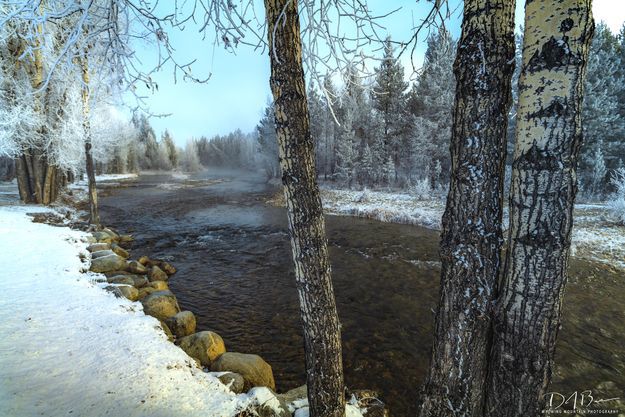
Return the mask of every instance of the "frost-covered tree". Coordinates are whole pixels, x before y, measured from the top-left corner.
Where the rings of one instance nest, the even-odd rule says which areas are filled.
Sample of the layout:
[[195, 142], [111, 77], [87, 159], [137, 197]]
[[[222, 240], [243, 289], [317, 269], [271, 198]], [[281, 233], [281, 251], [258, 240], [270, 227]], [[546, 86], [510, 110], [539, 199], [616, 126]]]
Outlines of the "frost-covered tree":
[[167, 159], [168, 157], [170, 168], [174, 169], [178, 167], [179, 160], [178, 151], [172, 137], [169, 131], [165, 130], [166, 131], [162, 134], [161, 143], [165, 148], [167, 153]]
[[625, 89], [624, 85], [625, 81], [621, 74], [624, 63], [619, 55], [619, 47], [617, 38], [604, 23], [597, 25], [596, 31], [591, 44], [586, 80], [584, 87], [585, 93], [582, 111], [582, 122], [584, 138], [584, 142], [582, 146], [579, 171], [582, 190], [586, 198], [600, 197], [604, 191], [608, 182], [606, 169], [616, 169], [619, 165], [620, 160], [625, 156], [625, 146], [622, 141], [625, 136], [625, 119], [619, 113], [619, 93]]
[[[453, 74], [453, 65], [455, 57], [456, 45], [449, 32], [442, 28], [437, 32], [428, 38], [428, 45], [425, 55], [423, 67], [418, 77], [417, 82], [410, 91], [407, 104], [410, 115], [410, 124], [415, 128], [407, 134], [408, 147], [419, 153], [423, 154], [422, 163], [427, 163], [426, 167], [421, 166], [415, 167], [409, 166], [404, 169], [410, 172], [433, 172], [437, 162], [441, 165], [441, 181], [447, 183], [451, 167], [451, 162], [448, 151], [451, 134], [453, 103], [456, 83]], [[415, 153], [409, 162], [414, 162]], [[427, 146], [427, 149], [420, 149], [420, 146]]]
[[404, 70], [398, 59], [394, 55], [394, 49], [390, 38], [387, 38], [384, 47], [384, 53], [380, 66], [376, 69], [377, 73], [371, 95], [373, 107], [378, 113], [382, 122], [384, 150], [384, 156], [392, 156], [397, 172], [400, 164], [400, 156], [401, 140], [406, 128], [406, 91], [408, 84], [404, 79]]
[[185, 172], [196, 172], [202, 169], [200, 162], [198, 149], [196, 141], [191, 139], [187, 141], [185, 148], [180, 152], [180, 165], [181, 169]]
[[351, 109], [347, 109], [339, 137], [336, 152], [336, 179], [350, 187], [352, 186], [355, 173], [356, 157], [356, 153], [355, 149], [356, 145], [356, 135], [352, 124], [353, 118]]
[[275, 127], [275, 117], [272, 103], [269, 103], [265, 108], [263, 116], [256, 128], [257, 132], [258, 143], [260, 156], [261, 166], [265, 172], [267, 179], [278, 178], [280, 173], [277, 138]]

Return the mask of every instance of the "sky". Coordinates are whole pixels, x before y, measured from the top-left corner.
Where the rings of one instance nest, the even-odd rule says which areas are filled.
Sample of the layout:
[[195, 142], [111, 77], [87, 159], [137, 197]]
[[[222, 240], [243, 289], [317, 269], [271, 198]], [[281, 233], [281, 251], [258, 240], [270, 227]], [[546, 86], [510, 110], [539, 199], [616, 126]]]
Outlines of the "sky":
[[[248, 132], [253, 130], [271, 96], [269, 85], [270, 68], [268, 53], [245, 46], [238, 47], [235, 54], [213, 46], [213, 38], [209, 35], [204, 40], [198, 25], [189, 22], [184, 31], [170, 30], [168, 36], [175, 49], [175, 55], [179, 63], [185, 63], [195, 59], [192, 73], [198, 78], [206, 78], [210, 73], [210, 80], [201, 84], [183, 80], [178, 76], [175, 82], [172, 66], [167, 66], [152, 77], [158, 84], [158, 91], [149, 92], [145, 89], [139, 91], [151, 113], [168, 116], [151, 118], [150, 122], [159, 137], [165, 129], [170, 130], [178, 146], [183, 146], [189, 138], [227, 133], [237, 129]], [[373, 15], [384, 14], [396, 9], [401, 8], [383, 20], [381, 33], [389, 36], [398, 41], [408, 40], [412, 35], [412, 28], [423, 19], [431, 6], [431, 2], [410, 0], [368, 0], [368, 4]], [[593, 0], [593, 11], [596, 22], [604, 21], [616, 34], [625, 22], [625, 0]], [[410, 59], [410, 54], [406, 53], [401, 60], [408, 79], [413, 73], [412, 67], [420, 68], [426, 47], [424, 34], [420, 39], [414, 55], [414, 64]], [[146, 68], [151, 68], [158, 59], [158, 51], [151, 45], [137, 45], [137, 55]], [[459, 36], [462, 10], [458, 7], [455, 14], [447, 25], [455, 39]], [[518, 27], [523, 21], [523, 0], [517, 0], [516, 21]], [[255, 0], [257, 13], [262, 17], [263, 11], [262, 2]], [[449, 0], [454, 8], [460, 0]]]

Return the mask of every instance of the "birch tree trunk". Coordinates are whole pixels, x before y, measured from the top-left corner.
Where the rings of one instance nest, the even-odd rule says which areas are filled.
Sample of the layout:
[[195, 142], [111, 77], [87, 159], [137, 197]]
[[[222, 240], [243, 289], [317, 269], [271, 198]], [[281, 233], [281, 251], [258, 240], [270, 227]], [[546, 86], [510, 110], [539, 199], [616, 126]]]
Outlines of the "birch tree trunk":
[[510, 202], [510, 234], [505, 270], [496, 318], [486, 410], [486, 417], [539, 416], [545, 404], [543, 397], [550, 382], [557, 334], [560, 324], [560, 309], [567, 277], [574, 200], [577, 191], [576, 170], [582, 137], [581, 116], [583, 81], [594, 24], [591, 12], [592, 0], [527, 0], [526, 7], [523, 65], [519, 85], [519, 99]]
[[86, 170], [88, 181], [88, 188], [90, 215], [89, 220], [90, 224], [100, 227], [100, 221], [98, 207], [95, 173], [95, 169], [91, 149], [92, 147], [90, 121], [90, 94], [89, 85], [90, 79], [88, 61], [88, 54], [86, 50], [80, 60], [80, 65], [82, 76], [82, 88], [83, 124], [83, 129], [85, 137], [85, 148]]
[[443, 224], [440, 252], [442, 264], [440, 295], [435, 327], [435, 337], [429, 373], [426, 380], [420, 413], [421, 417], [482, 416], [491, 327], [491, 313], [500, 266], [500, 253], [502, 245], [501, 223], [503, 200], [503, 187], [508, 109], [511, 103], [511, 80], [514, 63], [514, 2], [510, 0], [467, 0], [464, 4], [464, 16], [454, 69], [457, 82], [451, 145], [452, 173]]
[[342, 417], [345, 413], [345, 406], [341, 346], [341, 331], [334, 296], [321, 201], [315, 175], [315, 155], [309, 123], [309, 116], [302, 63], [302, 53], [297, 1], [285, 0], [265, 0], [269, 51], [271, 62], [271, 87], [274, 99], [275, 117], [283, 184], [286, 201], [297, 288], [299, 298], [304, 337], [308, 393], [311, 417]]

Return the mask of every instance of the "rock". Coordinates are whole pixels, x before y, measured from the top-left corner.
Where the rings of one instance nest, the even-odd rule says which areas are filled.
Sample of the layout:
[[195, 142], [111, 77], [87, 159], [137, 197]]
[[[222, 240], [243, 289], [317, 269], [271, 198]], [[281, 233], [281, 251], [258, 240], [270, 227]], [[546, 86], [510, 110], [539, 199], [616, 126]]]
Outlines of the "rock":
[[[139, 288], [145, 287], [148, 283], [148, 279], [144, 276], [136, 275], [127, 275], [132, 278], [134, 287]], [[168, 289], [166, 288], [160, 288], [159, 290]]]
[[146, 267], [142, 265], [136, 261], [129, 261], [126, 266], [126, 270], [134, 274], [143, 275], [147, 274], [148, 271], [147, 271]]
[[288, 404], [295, 403], [295, 408], [301, 407], [304, 402], [307, 404], [307, 385], [305, 384], [301, 386], [290, 390], [282, 394], [278, 394], [278, 398]]
[[146, 256], [141, 256], [138, 260], [138, 262], [145, 266], [150, 262], [150, 259]]
[[152, 281], [165, 281], [169, 278], [167, 274], [157, 266], [154, 266], [150, 269], [149, 274], [149, 280]]
[[[107, 278], [107, 282], [110, 283], [117, 284], [121, 284], [130, 286], [134, 286], [134, 281], [131, 276], [123, 275]], [[138, 297], [138, 293], [137, 291], [137, 295]]]
[[104, 290], [108, 291], [112, 293], [119, 298], [123, 296], [131, 301], [137, 301], [138, 290], [133, 287], [124, 285], [116, 286], [111, 285], [104, 287]]
[[90, 270], [94, 272], [106, 272], [119, 270], [124, 268], [126, 264], [125, 259], [117, 255], [113, 254], [114, 255], [103, 256], [92, 260]]
[[219, 380], [230, 389], [233, 393], [239, 394], [244, 392], [244, 386], [245, 382], [242, 376], [239, 374], [231, 372], [226, 372], [218, 377]]
[[169, 341], [173, 343], [174, 341], [174, 337], [171, 331], [171, 330], [164, 321], [160, 320], [159, 320], [161, 327], [167, 337]]
[[88, 246], [87, 249], [90, 252], [94, 252], [111, 249], [111, 245], [107, 243], [95, 243]]
[[250, 354], [245, 354], [233, 352], [228, 352], [222, 354], [211, 366], [211, 371], [229, 371], [241, 374], [246, 382], [246, 387], [263, 386], [275, 390], [275, 383], [271, 366], [258, 355]]
[[149, 282], [146, 287], [153, 288], [158, 291], [170, 289], [169, 288], [167, 282], [163, 281], [152, 281], [154, 282]]
[[115, 232], [109, 228], [104, 228], [100, 231], [107, 234], [116, 240], [119, 240], [119, 235]]
[[115, 243], [114, 242], [111, 246], [111, 250], [118, 255], [126, 259], [130, 257], [129, 252], [124, 249]]
[[112, 250], [108, 249], [104, 250], [103, 250], [92, 252], [91, 254], [91, 258], [94, 259], [99, 258], [104, 256], [115, 255], [115, 254]]
[[124, 296], [125, 297], [131, 301], [137, 301], [138, 299], [138, 291], [135, 287], [128, 285], [121, 285], [117, 287]]
[[181, 338], [190, 335], [194, 333], [196, 329], [196, 319], [194, 315], [191, 311], [183, 311], [176, 314], [176, 315], [165, 320], [166, 324], [168, 325], [172, 332], [177, 338]]
[[291, 414], [287, 405], [287, 404], [280, 400], [274, 391], [266, 387], [255, 387], [248, 392], [248, 396], [254, 399], [257, 404], [256, 411], [259, 417], [291, 417]]
[[139, 293], [138, 298], [140, 300], [142, 300], [149, 295], [155, 292], [161, 291], [161, 290], [149, 287], [144, 287], [139, 289]]
[[141, 300], [144, 308], [144, 312], [146, 315], [150, 315], [160, 320], [164, 320], [177, 314], [180, 310], [178, 303], [173, 293], [167, 290], [162, 291], [157, 291], [153, 292]]
[[[225, 345], [222, 338], [217, 334], [211, 331], [203, 331], [181, 338], [179, 341], [179, 346], [191, 357], [199, 359], [202, 365], [206, 366], [210, 366], [213, 361], [225, 352]], [[226, 369], [222, 369], [219, 371], [226, 371]]]
[[99, 244], [100, 243], [111, 243], [116, 242], [120, 239], [119, 238], [116, 234], [112, 234], [104, 231], [108, 229], [103, 229], [105, 230], [93, 232], [93, 236]]
[[175, 267], [167, 262], [162, 262], [160, 265], [160, 267], [166, 274], [171, 275], [175, 274], [177, 271]]
[[123, 270], [116, 270], [118, 271], [113, 271], [105, 272], [104, 275], [108, 277], [110, 277], [120, 275], [135, 275], [130, 272]]
[[130, 235], [127, 234], [123, 235], [119, 235], [119, 243], [122, 244], [128, 244], [134, 241], [134, 238]]

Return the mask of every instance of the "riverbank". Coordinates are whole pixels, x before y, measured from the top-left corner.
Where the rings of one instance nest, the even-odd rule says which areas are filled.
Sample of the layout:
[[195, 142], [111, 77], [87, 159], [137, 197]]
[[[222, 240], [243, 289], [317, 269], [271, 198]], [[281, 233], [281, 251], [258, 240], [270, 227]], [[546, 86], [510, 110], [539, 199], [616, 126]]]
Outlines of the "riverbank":
[[[0, 342], [0, 379], [5, 388], [0, 391], [0, 408], [13, 417], [38, 415], [51, 416], [72, 415], [89, 416], [119, 415], [130, 416], [247, 416], [262, 411], [263, 416], [286, 417], [295, 413], [298, 417], [307, 415], [305, 390], [277, 395], [267, 388], [246, 386], [244, 381], [223, 378], [226, 372], [216, 372], [211, 362], [217, 362], [225, 356], [223, 343], [214, 357], [205, 358], [199, 351], [195, 359], [188, 355], [190, 349], [202, 343], [196, 335], [211, 333], [173, 327], [179, 323], [169, 317], [153, 318], [164, 312], [162, 300], [173, 299], [172, 307], [177, 305], [174, 295], [164, 288], [169, 277], [160, 267], [173, 274], [171, 265], [142, 257], [141, 262], [126, 261], [128, 251], [121, 242], [130, 240], [111, 231], [90, 233], [70, 229], [67, 225], [78, 225], [82, 212], [69, 205], [58, 204], [54, 209], [13, 204], [0, 204], [0, 258], [4, 275], [12, 282], [0, 296], [0, 310], [4, 319], [0, 324], [0, 331], [4, 336]], [[79, 183], [64, 200], [84, 201], [84, 187]], [[349, 417], [363, 416], [355, 397], [346, 409]], [[124, 263], [123, 271], [113, 271], [106, 263]], [[169, 322], [181, 348], [172, 343], [174, 337], [165, 322]], [[193, 339], [184, 346], [184, 335]], [[143, 302], [133, 301], [142, 295]]]
[[[321, 195], [324, 209], [328, 214], [353, 216], [374, 219], [380, 221], [421, 226], [435, 230], [441, 230], [441, 220], [445, 207], [445, 198], [418, 198], [410, 193], [395, 191], [366, 190], [360, 191], [331, 188], [326, 185], [321, 187]], [[625, 226], [619, 225], [611, 218], [607, 204], [599, 203], [596, 204], [575, 204], [574, 223], [572, 238], [572, 255], [577, 258], [601, 263], [620, 269], [625, 269]], [[283, 204], [278, 197], [270, 201], [276, 204]], [[507, 223], [507, 209], [504, 215], [504, 223]]]

